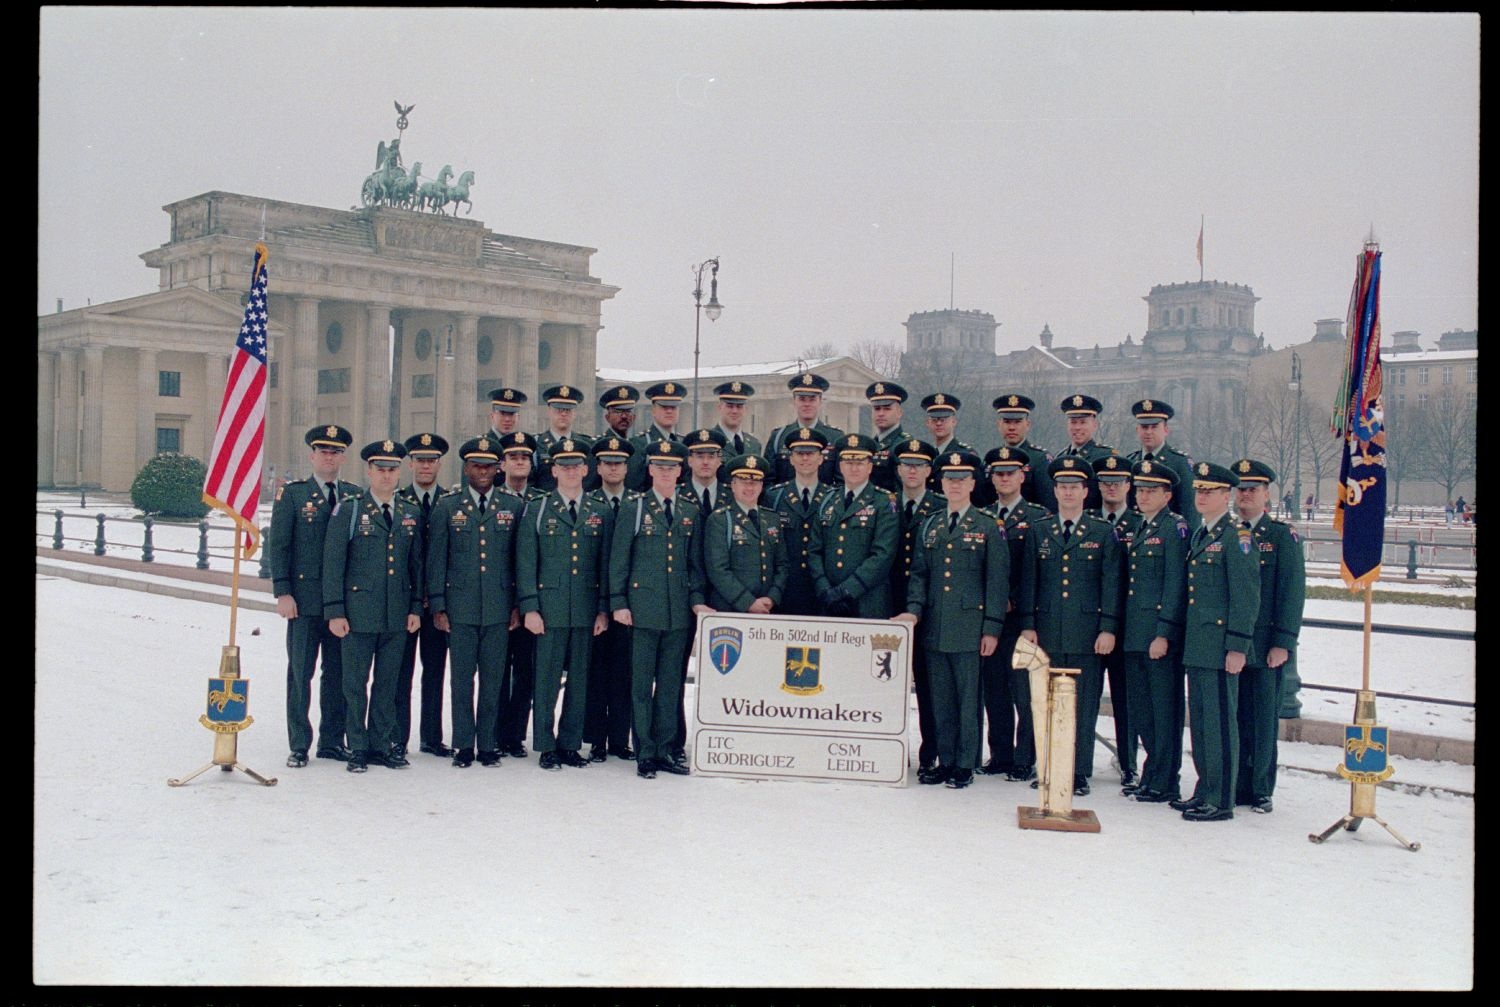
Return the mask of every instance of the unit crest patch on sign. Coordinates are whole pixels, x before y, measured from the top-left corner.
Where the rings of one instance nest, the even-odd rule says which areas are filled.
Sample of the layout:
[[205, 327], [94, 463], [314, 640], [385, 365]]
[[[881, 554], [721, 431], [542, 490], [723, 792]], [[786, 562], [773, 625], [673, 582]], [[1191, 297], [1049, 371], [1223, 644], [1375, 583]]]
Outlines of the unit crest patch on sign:
[[813, 647], [794, 647], [788, 646], [786, 652], [784, 680], [781, 689], [786, 692], [798, 695], [812, 695], [824, 691], [819, 679], [821, 648]]
[[721, 675], [728, 674], [735, 666], [741, 654], [743, 639], [742, 633], [739, 629], [731, 627], [717, 627], [710, 632], [708, 648], [715, 668]]

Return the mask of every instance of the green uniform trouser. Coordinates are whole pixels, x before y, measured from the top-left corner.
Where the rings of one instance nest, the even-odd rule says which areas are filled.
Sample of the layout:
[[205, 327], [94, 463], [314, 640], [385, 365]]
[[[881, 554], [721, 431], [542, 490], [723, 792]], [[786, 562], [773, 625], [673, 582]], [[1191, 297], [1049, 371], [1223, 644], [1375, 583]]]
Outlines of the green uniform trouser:
[[1029, 671], [1012, 667], [1013, 654], [1018, 637], [1002, 637], [996, 653], [1001, 657], [1010, 677], [1010, 693], [1016, 716], [1016, 738], [1013, 755], [1013, 765], [1016, 770], [1034, 769], [1036, 762], [1035, 729], [1032, 715]]
[[1051, 655], [1052, 667], [1081, 669], [1076, 679], [1077, 708], [1074, 777], [1088, 778], [1092, 776], [1097, 725], [1104, 683], [1104, 672], [1099, 655], [1090, 653]]
[[974, 769], [980, 734], [980, 657], [977, 648], [973, 652], [949, 653], [929, 649], [927, 657], [931, 693], [937, 730], [939, 763], [944, 768]]
[[[505, 624], [485, 626], [455, 624], [451, 624], [448, 636], [451, 667], [450, 687], [453, 728], [453, 748], [475, 748], [477, 723], [477, 746], [481, 752], [498, 750], [497, 725], [501, 686], [508, 654], [509, 630]], [[478, 703], [475, 709], [475, 672], [478, 676]]]
[[343, 745], [346, 715], [342, 681], [341, 640], [332, 634], [322, 617], [300, 616], [287, 621], [287, 640], [288, 662], [286, 697], [286, 717], [290, 749], [307, 752], [312, 746], [313, 734], [309, 718], [311, 683], [319, 653], [322, 657], [319, 697], [320, 716], [318, 741], [320, 749], [331, 749]]
[[1247, 665], [1238, 678], [1238, 721], [1240, 749], [1236, 798], [1237, 803], [1251, 803], [1254, 799], [1271, 797], [1275, 786], [1278, 750], [1280, 699], [1282, 687], [1282, 670]]
[[1193, 763], [1199, 777], [1193, 796], [1203, 804], [1222, 810], [1233, 810], [1240, 745], [1237, 716], [1239, 686], [1223, 668], [1207, 668], [1188, 666], [1186, 670], [1188, 682], [1188, 701]]
[[[592, 626], [555, 629], [551, 628], [536, 638], [535, 685], [533, 708], [533, 747], [540, 755], [557, 750], [576, 752], [580, 748], [586, 711], [587, 681], [590, 664]], [[558, 694], [562, 689], [563, 670], [568, 672], [561, 716], [554, 729]]]
[[[355, 753], [370, 751], [385, 753], [394, 741], [397, 715], [396, 694], [407, 633], [400, 631], [385, 633], [350, 632], [342, 641], [343, 689], [346, 708], [346, 735], [348, 748]], [[372, 658], [374, 667], [373, 686], [370, 678]]]
[[668, 758], [673, 748], [682, 693], [682, 668], [692, 630], [659, 631], [633, 627], [631, 631], [631, 690], [634, 732], [637, 740], [639, 760]]
[[1175, 655], [1170, 653], [1159, 660], [1153, 660], [1145, 653], [1125, 653], [1126, 687], [1132, 727], [1139, 734], [1146, 756], [1140, 778], [1141, 788], [1171, 795], [1179, 795], [1182, 757], [1182, 733], [1184, 725], [1184, 674]]

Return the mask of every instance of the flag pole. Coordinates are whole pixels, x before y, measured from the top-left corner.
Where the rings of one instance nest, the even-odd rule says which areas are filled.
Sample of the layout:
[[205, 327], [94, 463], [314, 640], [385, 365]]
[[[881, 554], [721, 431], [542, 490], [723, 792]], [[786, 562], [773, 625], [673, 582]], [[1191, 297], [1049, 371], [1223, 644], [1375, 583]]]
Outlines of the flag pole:
[[1366, 583], [1364, 594], [1363, 649], [1362, 690], [1370, 691], [1371, 637], [1373, 583]]
[[229, 634], [229, 645], [234, 646], [236, 642], [236, 629], [239, 593], [239, 579], [244, 537], [237, 526], [235, 532], [235, 545], [232, 570]]

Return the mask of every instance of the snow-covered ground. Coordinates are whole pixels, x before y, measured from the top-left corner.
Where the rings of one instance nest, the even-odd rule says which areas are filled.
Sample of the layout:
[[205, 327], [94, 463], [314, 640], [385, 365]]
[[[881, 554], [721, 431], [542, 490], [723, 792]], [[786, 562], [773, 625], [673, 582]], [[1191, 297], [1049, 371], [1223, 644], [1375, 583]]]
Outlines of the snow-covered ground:
[[[1381, 790], [1380, 813], [1423, 850], [1408, 853], [1373, 823], [1316, 847], [1306, 840], [1347, 810], [1349, 787], [1322, 774], [1337, 764], [1337, 749], [1289, 745], [1272, 814], [1204, 825], [1118, 796], [1101, 746], [1094, 794], [1078, 803], [1098, 812], [1104, 832], [1093, 836], [1018, 831], [1014, 808], [1036, 797], [1026, 786], [981, 777], [968, 791], [691, 778], [636, 779], [626, 762], [544, 774], [533, 759], [462, 770], [421, 754], [410, 769], [351, 776], [332, 761], [284, 769], [284, 626], [273, 614], [241, 611], [240, 638], [255, 724], [240, 737], [244, 762], [281, 780], [273, 789], [215, 770], [180, 790], [163, 782], [208, 761], [212, 737], [196, 723], [228, 629], [224, 607], [38, 576], [33, 947], [34, 981], [45, 984], [624, 984], [1455, 989], [1472, 984], [1474, 801], [1473, 767], [1396, 763], [1396, 779], [1424, 787]], [[1420, 664], [1448, 664], [1425, 642]]]

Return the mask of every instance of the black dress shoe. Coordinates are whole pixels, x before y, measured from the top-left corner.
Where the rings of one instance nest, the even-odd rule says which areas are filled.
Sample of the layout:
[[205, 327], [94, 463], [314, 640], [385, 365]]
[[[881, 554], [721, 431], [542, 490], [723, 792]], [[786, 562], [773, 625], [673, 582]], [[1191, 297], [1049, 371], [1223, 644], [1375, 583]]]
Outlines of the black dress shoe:
[[558, 754], [558, 761], [563, 765], [575, 768], [586, 768], [589, 764], [589, 760], [581, 756], [578, 751], [563, 751]]
[[1073, 792], [1074, 796], [1086, 796], [1090, 794], [1091, 788], [1087, 778], [1079, 776], [1075, 776], [1073, 782]]
[[1234, 815], [1232, 809], [1225, 808], [1223, 809], [1204, 804], [1184, 811], [1182, 816], [1185, 820], [1197, 822], [1204, 821], [1219, 821], [1232, 819]]
[[1253, 799], [1250, 805], [1252, 811], [1261, 814], [1270, 814], [1273, 810], [1273, 802], [1270, 796]]
[[925, 785], [936, 785], [945, 783], [950, 773], [949, 767], [935, 766], [918, 773], [918, 783]]
[[1139, 787], [1139, 783], [1137, 775], [1134, 771], [1128, 770], [1121, 770], [1121, 793], [1128, 795], [1136, 791]]
[[1175, 810], [1184, 812], [1202, 806], [1202, 800], [1194, 798], [1183, 799], [1179, 797], [1168, 802], [1170, 807]]
[[408, 755], [406, 744], [397, 743], [392, 745], [392, 751], [396, 754], [404, 758]]
[[316, 752], [316, 757], [322, 759], [328, 759], [347, 762], [351, 756], [350, 750], [342, 745], [330, 747], [320, 747]]
[[599, 763], [607, 762], [607, 750], [605, 746], [593, 745], [588, 758], [588, 762]]
[[690, 775], [690, 770], [688, 765], [684, 762], [668, 761], [658, 760], [656, 767], [658, 771], [665, 772], [674, 775]]
[[620, 759], [627, 761], [635, 761], [637, 758], [635, 751], [628, 747], [612, 749], [609, 753]]
[[946, 787], [953, 789], [962, 789], [968, 787], [972, 782], [974, 771], [969, 769], [957, 768], [952, 771], [945, 782]]
[[495, 767], [500, 765], [501, 759], [501, 755], [498, 751], [492, 750], [480, 750], [478, 753], [478, 758], [481, 765], [487, 767]]
[[[454, 750], [443, 744], [422, 743], [419, 748], [422, 753], [429, 754], [438, 757], [449, 757], [455, 754]], [[404, 755], [405, 751], [403, 746], [402, 754]]]
[[518, 758], [528, 758], [528, 751], [523, 743], [518, 742], [512, 745], [503, 747], [504, 754], [509, 757]]
[[919, 765], [919, 773], [924, 772], [928, 772], [935, 768], [936, 764], [935, 760], [920, 760]]
[[558, 771], [562, 768], [556, 752], [547, 752], [541, 754], [539, 761], [540, 768], [551, 771]]
[[1134, 800], [1144, 803], [1168, 803], [1181, 801], [1179, 793], [1175, 791], [1168, 792], [1138, 789], [1133, 796]]
[[675, 764], [685, 766], [687, 761], [685, 750], [681, 749], [677, 749], [672, 752], [670, 756], [670, 761]]
[[1015, 782], [1025, 782], [1031, 780], [1035, 777], [1035, 771], [1034, 767], [1027, 766], [1023, 767], [1014, 767], [1006, 775], [1007, 780]]
[[997, 759], [991, 759], [975, 771], [983, 775], [1004, 775], [1009, 773], [1013, 768], [1011, 764], [1001, 762]]
[[1137, 787], [1127, 794], [1122, 788], [1122, 793], [1126, 796], [1131, 797], [1138, 801], [1149, 803], [1154, 803], [1163, 798], [1159, 792], [1146, 787]]
[[292, 750], [289, 755], [286, 761], [286, 765], [290, 768], [301, 768], [307, 766], [309, 761], [305, 750]]
[[457, 750], [453, 753], [452, 760], [452, 765], [461, 768], [466, 768], [472, 765], [474, 760], [474, 749], [465, 747]]
[[361, 753], [352, 755], [347, 759], [346, 766], [346, 771], [353, 773], [363, 773], [367, 771], [367, 764], [365, 756]]
[[637, 760], [637, 766], [636, 775], [641, 778], [648, 779], [654, 779], [656, 776], [656, 769], [657, 765], [656, 760], [649, 759]]
[[[406, 768], [410, 765], [409, 761], [393, 747], [385, 752], [381, 754], [379, 762], [387, 768], [396, 769]], [[370, 761], [376, 761], [373, 757], [373, 752]]]

